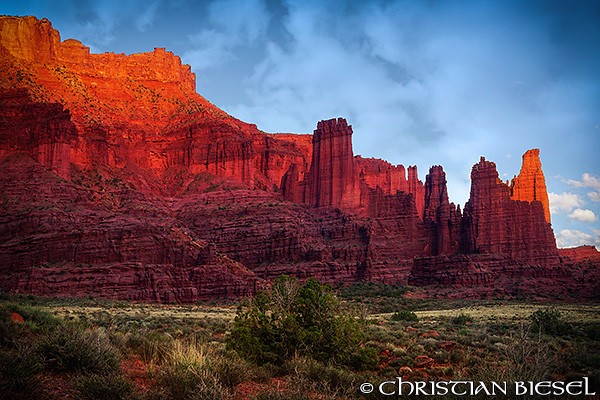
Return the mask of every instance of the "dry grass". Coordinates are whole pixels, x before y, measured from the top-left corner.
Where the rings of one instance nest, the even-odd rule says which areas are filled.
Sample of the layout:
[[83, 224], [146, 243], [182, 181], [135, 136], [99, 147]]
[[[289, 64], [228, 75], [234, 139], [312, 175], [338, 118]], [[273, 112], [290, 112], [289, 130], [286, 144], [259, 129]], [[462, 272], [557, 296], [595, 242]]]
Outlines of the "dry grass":
[[[508, 322], [524, 322], [529, 320], [529, 316], [535, 311], [547, 308], [549, 304], [491, 304], [487, 305], [479, 305], [459, 307], [451, 309], [447, 309], [420, 311], [415, 312], [420, 320], [429, 320], [433, 321], [441, 319], [451, 318], [463, 314], [471, 316], [476, 321], [483, 322], [487, 321]], [[558, 304], [552, 304], [552, 306], [568, 319], [585, 323], [596, 323], [600, 322], [600, 305]], [[380, 314], [372, 314], [369, 318], [378, 319], [389, 319], [394, 313], [384, 313]]]
[[236, 312], [236, 306], [183, 305], [138, 304], [132, 304], [122, 307], [120, 306], [116, 307], [109, 304], [105, 306], [50, 305], [39, 307], [55, 315], [65, 318], [69, 318], [73, 317], [78, 318], [82, 316], [94, 315], [95, 313], [108, 312], [114, 316], [153, 318], [170, 317], [175, 317], [181, 319], [193, 319], [198, 320], [206, 318], [217, 318], [229, 321], [234, 319]]

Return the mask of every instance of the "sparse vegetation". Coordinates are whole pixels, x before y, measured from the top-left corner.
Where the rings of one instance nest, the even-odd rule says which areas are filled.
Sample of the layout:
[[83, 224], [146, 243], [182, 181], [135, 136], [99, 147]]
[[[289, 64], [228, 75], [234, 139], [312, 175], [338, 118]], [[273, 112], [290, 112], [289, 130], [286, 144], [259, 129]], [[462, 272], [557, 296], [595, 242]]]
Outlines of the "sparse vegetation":
[[82, 400], [131, 400], [135, 399], [134, 392], [134, 387], [133, 383], [121, 376], [113, 374], [109, 375], [103, 375], [94, 374], [81, 376], [76, 382], [76, 386], [78, 398]]
[[[552, 308], [531, 304], [503, 302], [487, 303], [464, 300], [441, 304], [442, 310], [433, 302], [394, 297], [399, 293], [391, 289], [392, 297], [380, 296], [382, 305], [393, 299], [404, 302], [403, 306], [384, 315], [363, 309], [363, 318], [353, 311], [363, 300], [359, 295], [342, 303], [332, 289], [315, 281], [299, 282], [290, 278], [280, 278], [270, 291], [263, 293], [236, 312], [236, 305], [154, 305], [92, 299], [46, 299], [0, 293], [0, 393], [10, 399], [50, 398], [153, 400], [170, 399], [372, 399], [388, 397], [358, 394], [358, 386], [364, 382], [377, 383], [392, 379], [421, 380], [577, 380], [588, 376], [592, 390], [600, 390], [600, 319], [597, 305], [556, 305]], [[370, 297], [369, 309], [381, 310], [377, 297]], [[249, 354], [256, 350], [264, 352], [258, 358]], [[389, 289], [370, 287], [380, 293]]]

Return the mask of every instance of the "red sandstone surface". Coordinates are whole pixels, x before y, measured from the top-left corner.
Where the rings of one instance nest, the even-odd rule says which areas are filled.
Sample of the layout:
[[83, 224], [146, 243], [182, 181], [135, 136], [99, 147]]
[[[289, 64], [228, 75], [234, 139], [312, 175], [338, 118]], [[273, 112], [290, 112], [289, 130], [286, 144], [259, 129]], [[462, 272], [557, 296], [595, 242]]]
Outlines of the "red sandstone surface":
[[560, 257], [564, 259], [565, 261], [573, 263], [577, 263], [587, 261], [592, 262], [596, 262], [600, 261], [600, 253], [595, 246], [587, 245], [589, 246], [582, 246], [571, 248], [563, 248], [558, 250]]
[[529, 202], [538, 201], [542, 204], [546, 221], [550, 222], [549, 200], [545, 182], [545, 178], [542, 170], [542, 166], [539, 155], [540, 153], [539, 149], [532, 149], [524, 153], [522, 159], [522, 166], [518, 176], [514, 177], [510, 186], [512, 199]]
[[547, 196], [538, 149], [525, 152], [522, 170], [510, 186], [500, 181], [494, 164], [483, 159], [473, 167], [471, 197], [464, 210], [449, 201], [443, 167], [432, 166], [422, 183], [414, 166], [392, 165], [385, 161], [353, 155], [351, 126], [342, 118], [319, 121], [313, 135], [268, 134], [223, 112], [195, 92], [195, 77], [188, 66], [164, 48], [141, 54], [93, 54], [76, 39], [62, 41], [48, 20], [0, 16], [0, 289], [44, 295], [105, 297], [166, 302], [251, 295], [271, 279], [283, 273], [305, 278], [311, 276], [337, 284], [363, 279], [392, 283], [453, 286], [491, 285], [511, 279], [570, 279], [568, 269], [583, 258], [569, 253], [558, 253], [549, 220]]

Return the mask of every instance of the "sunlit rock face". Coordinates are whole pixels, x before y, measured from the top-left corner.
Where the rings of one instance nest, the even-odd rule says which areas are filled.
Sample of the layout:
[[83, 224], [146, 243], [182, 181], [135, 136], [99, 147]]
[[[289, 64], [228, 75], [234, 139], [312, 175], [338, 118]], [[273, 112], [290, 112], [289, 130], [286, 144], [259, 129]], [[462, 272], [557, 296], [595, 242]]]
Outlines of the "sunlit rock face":
[[[319, 121], [313, 134], [269, 134], [224, 112], [195, 92], [195, 75], [175, 54], [159, 48], [145, 54], [95, 54], [75, 39], [62, 40], [49, 21], [30, 17], [0, 17], [0, 275], [0, 287], [7, 290], [66, 296], [94, 296], [141, 300], [186, 302], [209, 298], [248, 296], [282, 273], [339, 283], [365, 279], [406, 284], [412, 272], [415, 284], [490, 282], [493, 276], [504, 273], [549, 277], [551, 272], [539, 270], [560, 264], [549, 219], [547, 195], [538, 150], [525, 152], [522, 170], [510, 186], [499, 181], [494, 164], [483, 159], [473, 167], [471, 197], [463, 211], [448, 198], [445, 172], [441, 166], [432, 166], [422, 182], [415, 166], [392, 165], [384, 160], [354, 156], [352, 145], [353, 128], [343, 117]], [[479, 261], [489, 266], [485, 273], [476, 271]]]
[[514, 177], [510, 185], [512, 199], [529, 202], [538, 201], [542, 204], [546, 221], [550, 224], [550, 219], [549, 200], [545, 182], [545, 178], [542, 169], [542, 165], [539, 157], [540, 153], [539, 149], [531, 149], [524, 153], [522, 159], [522, 166], [518, 176]]
[[538, 201], [529, 202], [525, 201], [512, 200], [510, 196], [510, 187], [499, 179], [495, 164], [482, 157], [479, 163], [473, 166], [471, 174], [471, 189], [470, 198], [464, 208], [462, 224], [462, 251], [466, 253], [496, 253], [506, 255], [516, 259], [527, 261], [533, 265], [548, 266], [555, 265], [559, 262], [554, 235], [551, 227], [545, 218], [543, 204]]

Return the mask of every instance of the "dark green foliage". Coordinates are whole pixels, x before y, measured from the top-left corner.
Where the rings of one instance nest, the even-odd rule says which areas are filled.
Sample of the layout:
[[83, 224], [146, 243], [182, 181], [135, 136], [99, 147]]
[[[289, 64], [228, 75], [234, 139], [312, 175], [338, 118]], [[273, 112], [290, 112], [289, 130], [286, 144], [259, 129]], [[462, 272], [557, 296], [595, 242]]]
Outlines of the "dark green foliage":
[[473, 318], [470, 316], [466, 314], [462, 314], [461, 312], [461, 314], [451, 319], [451, 322], [456, 325], [466, 325], [467, 323], [471, 323], [473, 322]]
[[29, 349], [22, 348], [6, 351], [0, 351], [0, 398], [2, 394], [9, 395], [8, 399], [18, 394], [31, 393], [35, 390], [38, 384], [37, 375], [42, 369], [42, 365], [38, 356]]
[[42, 357], [48, 369], [55, 371], [90, 373], [111, 373], [117, 371], [119, 366], [119, 354], [102, 331], [97, 329], [87, 330], [72, 326], [62, 326], [41, 340], [38, 347], [38, 352]]
[[533, 328], [542, 332], [543, 333], [556, 336], [567, 335], [573, 332], [573, 326], [569, 323], [563, 320], [561, 313], [557, 310], [552, 308], [544, 308], [546, 309], [534, 311], [529, 318], [531, 319]]
[[589, 340], [600, 341], [600, 324], [587, 324], [583, 326], [583, 331]]
[[402, 311], [397, 312], [392, 315], [391, 318], [392, 321], [401, 321], [418, 322], [418, 317], [414, 312], [406, 310], [402, 310]]
[[391, 297], [402, 298], [406, 291], [406, 288], [399, 285], [392, 285], [370, 282], [360, 282], [344, 288], [340, 291], [340, 296], [345, 299], [362, 299], [366, 297]]
[[260, 364], [268, 364], [279, 365], [297, 354], [310, 357], [320, 361], [330, 361], [351, 366], [357, 369], [369, 369], [375, 366], [377, 359], [373, 356], [374, 352], [367, 347], [359, 346], [365, 339], [363, 322], [352, 315], [341, 313], [340, 304], [330, 288], [311, 278], [302, 285], [295, 279], [283, 275], [274, 282], [270, 291], [258, 293], [248, 310], [239, 308], [232, 331], [227, 341], [228, 348], [235, 350], [245, 358]]
[[133, 384], [121, 376], [116, 374], [104, 375], [92, 374], [80, 377], [77, 381], [76, 385], [77, 389], [78, 399], [85, 400], [127, 400], [134, 399], [134, 389]]

